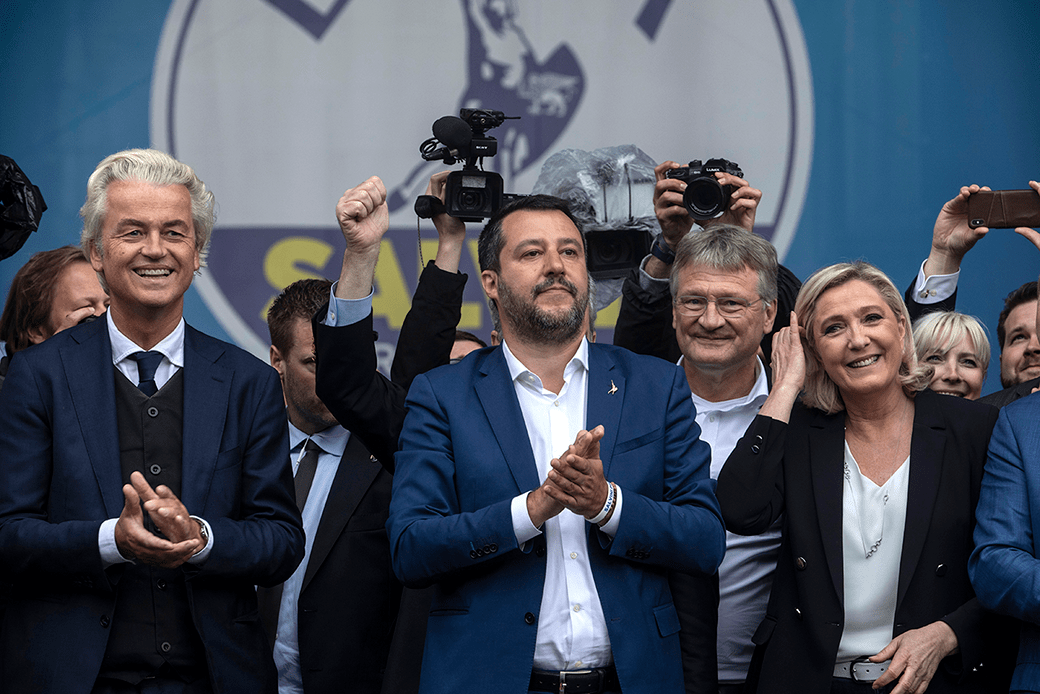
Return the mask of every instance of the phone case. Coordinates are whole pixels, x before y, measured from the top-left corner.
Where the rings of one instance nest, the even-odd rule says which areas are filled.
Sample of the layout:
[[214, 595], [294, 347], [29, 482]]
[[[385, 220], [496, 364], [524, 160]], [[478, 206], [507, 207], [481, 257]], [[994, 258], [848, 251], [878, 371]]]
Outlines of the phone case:
[[968, 219], [970, 228], [984, 227], [995, 228], [1040, 227], [1040, 194], [1031, 189], [1021, 190], [980, 191], [971, 195], [968, 199]]

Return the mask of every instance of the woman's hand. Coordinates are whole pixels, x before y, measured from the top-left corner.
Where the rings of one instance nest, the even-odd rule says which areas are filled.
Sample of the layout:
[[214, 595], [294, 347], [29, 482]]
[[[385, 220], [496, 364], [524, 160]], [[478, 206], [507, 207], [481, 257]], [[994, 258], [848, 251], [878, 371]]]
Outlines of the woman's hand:
[[793, 405], [803, 387], [806, 373], [806, 365], [801, 339], [801, 332], [796, 313], [792, 311], [790, 315], [790, 325], [781, 329], [773, 337], [771, 362], [773, 379], [773, 384], [768, 397], [759, 413], [782, 422], [788, 422]]
[[899, 682], [891, 694], [921, 694], [925, 692], [942, 659], [958, 650], [957, 637], [950, 626], [944, 622], [938, 621], [924, 627], [908, 631], [894, 638], [881, 652], [869, 658], [871, 662], [879, 663], [888, 660], [893, 661], [885, 673], [874, 682], [873, 688], [877, 690], [899, 678]]

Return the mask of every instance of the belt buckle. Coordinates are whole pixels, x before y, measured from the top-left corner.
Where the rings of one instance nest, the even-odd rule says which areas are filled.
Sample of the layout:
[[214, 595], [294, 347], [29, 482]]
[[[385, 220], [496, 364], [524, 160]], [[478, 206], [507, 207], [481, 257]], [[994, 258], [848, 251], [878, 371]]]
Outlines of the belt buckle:
[[593, 670], [587, 669], [588, 670], [570, 671], [565, 671], [561, 670], [559, 673], [559, 688], [558, 690], [559, 694], [566, 694], [566, 688], [567, 686], [566, 679], [568, 675], [579, 675], [592, 674]]

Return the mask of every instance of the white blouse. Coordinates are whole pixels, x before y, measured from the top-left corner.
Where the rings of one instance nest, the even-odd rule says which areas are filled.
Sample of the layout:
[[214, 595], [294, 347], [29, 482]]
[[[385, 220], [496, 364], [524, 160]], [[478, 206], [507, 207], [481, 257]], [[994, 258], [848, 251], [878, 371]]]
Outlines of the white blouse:
[[863, 475], [846, 442], [845, 447], [845, 478], [843, 488], [843, 515], [844, 627], [837, 654], [837, 663], [848, 662], [862, 656], [872, 656], [884, 648], [892, 639], [907, 503], [910, 461], [909, 457], [883, 485], [879, 486]]

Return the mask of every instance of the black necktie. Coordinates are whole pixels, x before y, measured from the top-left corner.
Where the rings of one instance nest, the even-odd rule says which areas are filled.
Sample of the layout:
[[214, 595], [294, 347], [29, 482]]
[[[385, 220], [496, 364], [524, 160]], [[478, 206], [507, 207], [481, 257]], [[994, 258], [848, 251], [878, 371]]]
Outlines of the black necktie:
[[154, 379], [155, 373], [163, 358], [163, 354], [155, 351], [140, 351], [129, 355], [138, 363], [139, 379], [138, 388], [146, 395], [150, 397], [157, 392], [157, 386]]
[[300, 460], [294, 480], [296, 499], [301, 513], [304, 508], [307, 497], [314, 478], [321, 449], [312, 439], [308, 438], [303, 449], [303, 455]]

